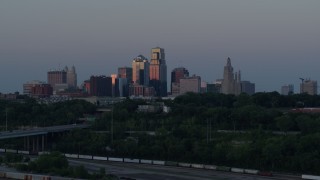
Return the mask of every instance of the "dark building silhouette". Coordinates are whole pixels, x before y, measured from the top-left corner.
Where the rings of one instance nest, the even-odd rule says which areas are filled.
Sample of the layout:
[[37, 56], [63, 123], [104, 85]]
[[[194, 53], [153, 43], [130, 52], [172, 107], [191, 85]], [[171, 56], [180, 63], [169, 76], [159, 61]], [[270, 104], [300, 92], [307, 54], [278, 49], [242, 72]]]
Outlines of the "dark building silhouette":
[[90, 79], [90, 95], [93, 96], [112, 96], [112, 79], [111, 77], [101, 76], [91, 76]]

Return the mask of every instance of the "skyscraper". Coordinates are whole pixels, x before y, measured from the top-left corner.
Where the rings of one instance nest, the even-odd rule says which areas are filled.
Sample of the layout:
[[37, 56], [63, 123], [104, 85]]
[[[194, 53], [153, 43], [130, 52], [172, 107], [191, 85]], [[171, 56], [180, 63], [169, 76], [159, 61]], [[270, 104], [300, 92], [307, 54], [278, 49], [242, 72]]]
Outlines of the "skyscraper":
[[119, 78], [126, 78], [128, 83], [131, 83], [132, 81], [132, 71], [133, 71], [131, 67], [119, 67], [118, 70], [118, 74]]
[[148, 59], [143, 56], [144, 55], [140, 55], [133, 59], [132, 66], [132, 80], [133, 84], [139, 85], [143, 85], [148, 86], [149, 84], [149, 63]]
[[76, 71], [74, 66], [73, 65], [71, 69], [69, 69], [66, 65], [65, 70], [67, 73], [67, 83], [69, 88], [73, 88], [73, 89], [77, 88], [77, 76]]
[[221, 89], [223, 94], [233, 94], [237, 95], [241, 93], [241, 84], [240, 86], [241, 78], [241, 74], [240, 70], [239, 73], [233, 73], [233, 68], [231, 64], [231, 59], [228, 57], [226, 66], [224, 68], [224, 72], [223, 76], [222, 87]]
[[159, 47], [155, 47], [157, 48], [152, 48], [151, 52], [150, 71], [150, 86], [154, 87], [156, 94], [156, 96], [166, 96], [167, 94], [167, 69], [165, 57], [164, 49]]

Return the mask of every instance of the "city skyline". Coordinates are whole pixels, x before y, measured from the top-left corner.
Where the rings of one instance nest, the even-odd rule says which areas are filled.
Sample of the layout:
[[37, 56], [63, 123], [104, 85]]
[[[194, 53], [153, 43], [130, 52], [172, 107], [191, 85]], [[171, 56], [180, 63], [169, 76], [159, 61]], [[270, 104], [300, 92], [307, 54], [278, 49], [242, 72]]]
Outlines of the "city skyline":
[[231, 57], [233, 66], [242, 71], [242, 78], [256, 83], [256, 92], [280, 90], [284, 84], [292, 84], [299, 88], [300, 77], [319, 81], [318, 65], [319, 67], [320, 25], [318, 20], [320, 2], [313, 0], [302, 1], [294, 0], [284, 0], [279, 2], [246, 0], [240, 1], [198, 1], [186, 0], [164, 1], [110, 1], [106, 2], [68, 1], [43, 2], [34, 0], [26, 2], [0, 1], [0, 21], [2, 25], [0, 33], [0, 71], [1, 93], [22, 92], [22, 83], [34, 80], [46, 80], [46, 71], [74, 65], [77, 69], [78, 79], [78, 85], [93, 75], [109, 75], [117, 73], [117, 67], [130, 66], [131, 60], [139, 54], [143, 54], [150, 60], [150, 48], [158, 46], [163, 47], [166, 51], [167, 81], [170, 81], [170, 73], [174, 68], [182, 66], [189, 70], [190, 74], [198, 74], [203, 81], [211, 83], [218, 79], [223, 77], [223, 68], [226, 57]]

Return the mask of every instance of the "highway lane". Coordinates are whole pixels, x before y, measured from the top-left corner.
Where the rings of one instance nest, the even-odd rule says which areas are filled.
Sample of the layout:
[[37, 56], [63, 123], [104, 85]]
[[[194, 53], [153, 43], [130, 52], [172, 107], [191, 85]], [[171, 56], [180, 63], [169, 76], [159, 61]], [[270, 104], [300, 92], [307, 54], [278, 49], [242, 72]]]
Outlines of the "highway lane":
[[82, 165], [90, 171], [93, 172], [97, 172], [101, 167], [105, 168], [107, 173], [115, 175], [120, 178], [122, 177], [135, 179], [140, 180], [177, 180], [192, 180], [196, 179], [201, 180], [245, 180], [267, 180], [274, 179], [283, 180], [287, 180], [302, 179], [298, 176], [279, 175], [275, 177], [266, 177], [254, 175], [233, 173], [229, 172], [224, 172], [211, 170], [199, 169], [188, 168], [167, 166], [162, 166], [142, 164], [125, 163], [102, 161], [71, 159], [69, 159], [69, 164], [73, 166], [77, 166]]

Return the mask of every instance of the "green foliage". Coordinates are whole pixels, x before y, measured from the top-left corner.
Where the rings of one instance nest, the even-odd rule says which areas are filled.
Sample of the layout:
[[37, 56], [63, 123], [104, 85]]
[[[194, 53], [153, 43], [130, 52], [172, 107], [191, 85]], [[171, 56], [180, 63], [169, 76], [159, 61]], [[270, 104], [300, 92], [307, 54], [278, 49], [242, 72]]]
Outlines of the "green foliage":
[[[8, 120], [8, 129], [16, 129], [19, 127], [28, 126], [26, 127], [35, 126], [46, 126], [59, 125], [72, 124], [76, 122], [76, 119], [83, 116], [83, 114], [90, 114], [95, 112], [96, 106], [88, 102], [80, 100], [75, 100], [56, 103], [50, 104], [41, 104], [37, 103], [34, 99], [27, 99], [23, 102], [15, 102], [0, 100], [0, 124], [4, 125], [6, 117]], [[5, 126], [0, 126], [3, 128]]]
[[6, 153], [4, 157], [4, 162], [9, 163], [13, 163], [22, 162], [23, 158], [24, 157], [20, 154], [10, 153]]
[[60, 174], [59, 171], [61, 169], [66, 169], [68, 166], [68, 162], [64, 155], [58, 152], [53, 152], [49, 154], [44, 154], [40, 156], [39, 157], [38, 159], [34, 161], [34, 164], [30, 165], [32, 168], [31, 170], [34, 170], [41, 173], [46, 173], [53, 172], [59, 174]]
[[[167, 100], [163, 102], [173, 110], [169, 113], [137, 113], [137, 106], [154, 102], [139, 100], [127, 100], [109, 107], [112, 111], [103, 113], [94, 123], [92, 130], [75, 130], [61, 137], [60, 141], [56, 144], [55, 149], [64, 152], [86, 154], [139, 158], [214, 164], [221, 165], [266, 170], [299, 172], [315, 174], [320, 174], [319, 132], [320, 128], [320, 114], [306, 114], [292, 113], [288, 110], [297, 107], [313, 107], [320, 106], [320, 96], [312, 96], [305, 94], [294, 94], [287, 96], [283, 96], [276, 92], [269, 93], [257, 93], [253, 95], [241, 94], [239, 96], [209, 93], [203, 94], [188, 93], [171, 100]], [[33, 122], [44, 120], [46, 124], [56, 124], [73, 121], [84, 112], [92, 112], [95, 107], [79, 101], [74, 101], [49, 105], [40, 105], [30, 101], [28, 107], [23, 105], [9, 106], [8, 113], [10, 118], [21, 119], [38, 115], [39, 119]], [[75, 174], [83, 177], [87, 176], [86, 171], [82, 171], [84, 167], [71, 168], [66, 166], [62, 170], [50, 163], [50, 170], [61, 174], [75, 176]], [[42, 167], [49, 168], [42, 161], [30, 162], [28, 168], [32, 169]], [[94, 176], [98, 179], [106, 178], [101, 175], [106, 173], [102, 171]], [[13, 113], [18, 109], [23, 112], [31, 112], [20, 115]], [[111, 143], [111, 125], [113, 121], [113, 143]], [[4, 102], [0, 102], [0, 106], [6, 107]], [[141, 133], [129, 133], [136, 130]], [[151, 131], [156, 135], [147, 135]], [[299, 133], [292, 135], [292, 130]], [[0, 117], [4, 115], [0, 109]], [[226, 130], [221, 132], [216, 130]]]

